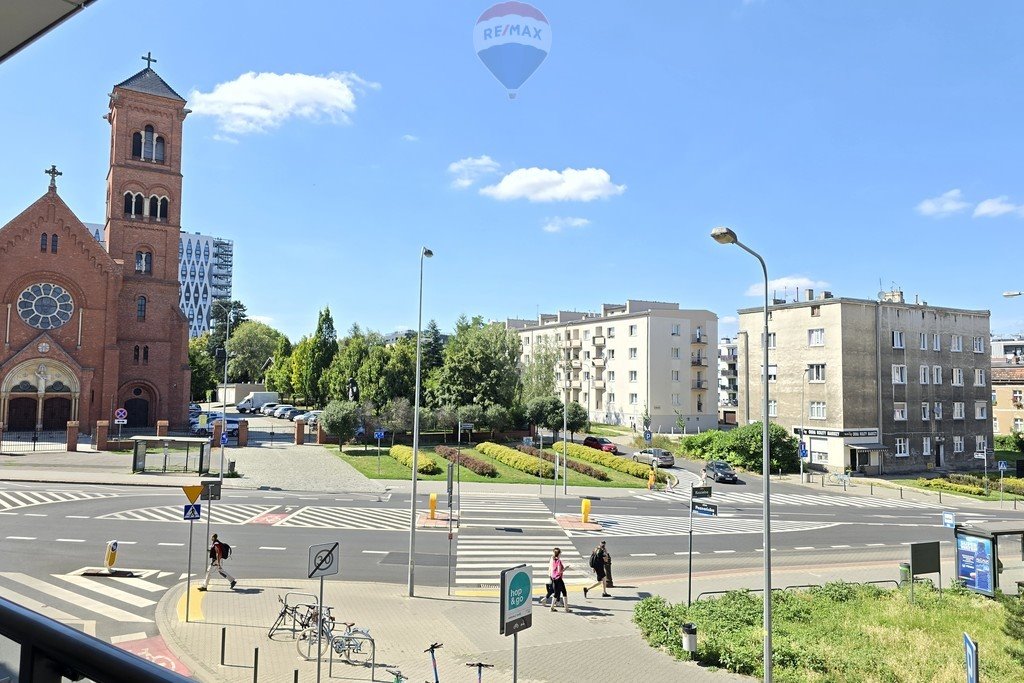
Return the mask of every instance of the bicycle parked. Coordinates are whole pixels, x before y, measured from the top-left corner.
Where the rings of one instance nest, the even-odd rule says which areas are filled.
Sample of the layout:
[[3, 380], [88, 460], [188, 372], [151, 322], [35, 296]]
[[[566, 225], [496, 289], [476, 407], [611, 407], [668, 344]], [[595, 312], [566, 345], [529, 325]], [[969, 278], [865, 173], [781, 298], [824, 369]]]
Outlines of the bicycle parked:
[[394, 677], [392, 683], [401, 683], [410, 679], [402, 674], [400, 670], [386, 669], [386, 672]]
[[335, 634], [335, 619], [331, 613], [332, 608], [325, 607], [319, 630], [313, 625], [302, 632], [296, 642], [296, 648], [300, 656], [308, 660], [325, 654], [329, 646], [333, 648], [334, 652], [343, 657], [349, 662], [355, 664], [366, 664], [372, 656], [373, 640], [369, 630], [355, 627], [355, 622], [339, 622], [346, 627], [343, 633]]

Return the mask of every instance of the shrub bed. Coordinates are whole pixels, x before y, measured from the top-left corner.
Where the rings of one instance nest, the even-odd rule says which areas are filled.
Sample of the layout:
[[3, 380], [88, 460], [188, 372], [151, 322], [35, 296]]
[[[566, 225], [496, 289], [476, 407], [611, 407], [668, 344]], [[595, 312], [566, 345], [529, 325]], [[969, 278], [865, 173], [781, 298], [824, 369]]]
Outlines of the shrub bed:
[[[565, 464], [568, 468], [585, 475], [602, 481], [606, 481], [610, 480], [609, 475], [605, 472], [578, 461], [567, 459]], [[526, 454], [541, 458], [548, 462], [554, 463], [557, 455], [533, 447], [520, 444], [517, 449]]]
[[983, 487], [969, 484], [964, 484], [956, 483], [942, 478], [930, 479], [920, 478], [916, 480], [916, 485], [926, 488], [967, 494], [972, 495], [984, 495], [985, 492]]
[[484, 442], [476, 446], [476, 450], [514, 469], [543, 478], [552, 478], [555, 470], [551, 464], [528, 456], [514, 449], [489, 442]]
[[[570, 443], [566, 447], [566, 452], [576, 458], [604, 466], [641, 479], [647, 479], [652, 468], [648, 465], [637, 463], [618, 456], [611, 455], [602, 451], [578, 444]], [[662, 482], [667, 481], [667, 474], [661, 469], [657, 469], [656, 474], [657, 481]], [[552, 450], [561, 451], [563, 442], [559, 441], [552, 445]]]
[[435, 447], [435, 452], [443, 457], [450, 462], [463, 466], [477, 474], [488, 477], [497, 477], [498, 473], [493, 465], [469, 454], [462, 453], [456, 448], [441, 445]]
[[[389, 448], [389, 455], [400, 463], [411, 469], [413, 457], [413, 448], [406, 446], [396, 445]], [[440, 466], [430, 457], [421, 451], [418, 456], [417, 471], [422, 474], [428, 475], [439, 474], [441, 470]]]
[[[946, 478], [951, 482], [956, 484], [969, 485], [984, 488], [986, 482], [983, 476], [968, 474], [950, 473]], [[1007, 476], [1003, 476], [1003, 490], [1006, 492], [1019, 495], [1024, 495], [1024, 479]], [[999, 488], [999, 479], [998, 472], [989, 474], [989, 489], [998, 492]]]

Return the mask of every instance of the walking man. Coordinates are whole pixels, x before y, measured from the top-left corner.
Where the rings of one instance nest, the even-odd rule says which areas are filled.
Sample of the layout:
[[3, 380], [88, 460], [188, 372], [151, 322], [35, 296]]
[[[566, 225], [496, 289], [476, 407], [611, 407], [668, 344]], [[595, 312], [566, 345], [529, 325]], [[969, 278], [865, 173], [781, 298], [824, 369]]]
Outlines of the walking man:
[[610, 564], [610, 559], [607, 554], [605, 541], [601, 541], [592, 554], [590, 560], [590, 565], [597, 577], [597, 581], [594, 585], [583, 588], [584, 597], [588, 598], [588, 591], [600, 586], [602, 589], [602, 597], [612, 597], [607, 592], [606, 563]]
[[209, 551], [210, 564], [206, 574], [204, 585], [197, 589], [201, 591], [207, 591], [212, 574], [216, 571], [223, 578], [229, 581], [229, 588], [232, 589], [236, 586], [236, 579], [232, 576], [224, 571], [223, 566], [223, 560], [230, 555], [230, 547], [218, 540], [218, 534], [213, 534], [211, 538], [211, 545]]

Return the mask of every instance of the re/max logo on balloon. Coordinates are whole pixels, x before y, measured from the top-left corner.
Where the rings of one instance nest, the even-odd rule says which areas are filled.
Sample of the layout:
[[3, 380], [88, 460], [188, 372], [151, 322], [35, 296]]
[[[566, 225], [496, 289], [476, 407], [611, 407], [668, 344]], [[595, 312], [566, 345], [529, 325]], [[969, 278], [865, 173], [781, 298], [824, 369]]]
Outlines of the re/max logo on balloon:
[[478, 56], [487, 68], [506, 89], [510, 98], [514, 99], [519, 88], [537, 69], [547, 56], [551, 45], [551, 31], [546, 16], [534, 7], [524, 2], [500, 2], [486, 10], [478, 19], [474, 28], [474, 46]]

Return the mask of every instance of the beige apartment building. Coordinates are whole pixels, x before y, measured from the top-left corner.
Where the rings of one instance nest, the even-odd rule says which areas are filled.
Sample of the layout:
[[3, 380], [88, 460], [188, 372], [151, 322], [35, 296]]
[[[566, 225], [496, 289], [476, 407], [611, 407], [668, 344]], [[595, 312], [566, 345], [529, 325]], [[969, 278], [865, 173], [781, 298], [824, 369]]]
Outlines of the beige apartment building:
[[1018, 432], [1024, 432], [1024, 365], [1017, 362], [1022, 357], [1018, 355], [1008, 362], [993, 356], [991, 368], [993, 417], [992, 424], [994, 434], [998, 436], [1008, 435]]
[[604, 304], [599, 312], [560, 311], [556, 314], [540, 314], [537, 320], [508, 319], [505, 326], [519, 333], [522, 344], [522, 362], [527, 364], [538, 345], [553, 344], [564, 354], [556, 369], [556, 384], [562, 400], [576, 401], [587, 408], [591, 421], [632, 426], [641, 431], [645, 409], [649, 412], [652, 432], [696, 432], [717, 427], [717, 361], [715, 347], [717, 340], [717, 316], [711, 310], [681, 310], [678, 303], [629, 300], [622, 304]]
[[[828, 291], [815, 295], [808, 289], [804, 302], [778, 302], [769, 308], [769, 418], [804, 438], [811, 465], [832, 470], [851, 469], [868, 473], [974, 468], [976, 452], [992, 452], [989, 337], [989, 311], [933, 307], [924, 302], [906, 303], [900, 291], [882, 292], [878, 301], [835, 297]], [[763, 308], [739, 310], [738, 363], [738, 420], [742, 423], [761, 420]]]

